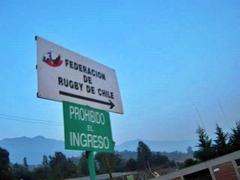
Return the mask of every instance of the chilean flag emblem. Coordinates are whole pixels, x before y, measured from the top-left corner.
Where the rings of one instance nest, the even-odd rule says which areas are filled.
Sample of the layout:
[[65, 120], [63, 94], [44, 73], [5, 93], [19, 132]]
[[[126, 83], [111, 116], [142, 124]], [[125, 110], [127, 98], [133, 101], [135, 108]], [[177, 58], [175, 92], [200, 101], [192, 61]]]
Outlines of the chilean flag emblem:
[[58, 55], [54, 57], [52, 52], [47, 52], [45, 56], [44, 54], [43, 61], [46, 62], [49, 66], [54, 67], [58, 67], [62, 65], [63, 61], [62, 59], [61, 61], [61, 57], [62, 56]]

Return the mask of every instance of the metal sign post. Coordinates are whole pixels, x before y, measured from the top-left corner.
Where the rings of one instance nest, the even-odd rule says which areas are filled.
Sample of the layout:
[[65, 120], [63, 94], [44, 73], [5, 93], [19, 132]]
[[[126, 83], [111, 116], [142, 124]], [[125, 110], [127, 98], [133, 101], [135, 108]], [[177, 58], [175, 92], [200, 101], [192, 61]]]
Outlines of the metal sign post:
[[89, 170], [90, 180], [96, 180], [95, 167], [94, 159], [94, 155], [93, 151], [86, 151], [88, 162], [88, 166]]
[[123, 114], [123, 110], [121, 98], [117, 80], [115, 70], [94, 61], [90, 59], [65, 48], [48, 41], [40, 37], [36, 36], [35, 39], [37, 42], [37, 61], [38, 83], [38, 97], [55, 101], [63, 102], [64, 128], [64, 135], [65, 149], [74, 150], [85, 150], [87, 155], [90, 177], [91, 180], [96, 180], [94, 157], [94, 152], [114, 152], [114, 143], [112, 136], [109, 111], [117, 113]]
[[76, 150], [86, 150], [86, 154], [88, 161], [89, 174], [91, 180], [96, 180], [94, 157], [94, 151], [99, 152], [114, 152], [114, 143], [112, 137], [111, 126], [110, 121], [110, 117], [108, 112], [90, 107], [67, 102], [63, 102], [64, 125], [65, 137], [65, 149]]

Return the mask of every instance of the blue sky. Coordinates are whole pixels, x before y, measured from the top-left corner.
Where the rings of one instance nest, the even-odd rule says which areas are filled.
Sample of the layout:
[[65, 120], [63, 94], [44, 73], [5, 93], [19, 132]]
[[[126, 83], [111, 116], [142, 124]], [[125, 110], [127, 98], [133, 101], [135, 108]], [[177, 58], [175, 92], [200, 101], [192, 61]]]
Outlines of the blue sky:
[[[45, 1], [21, 1], [1, 0], [0, 5], [0, 52], [1, 61], [0, 80], [1, 84], [0, 93], [0, 139], [8, 137], [42, 135], [50, 138], [63, 139], [63, 119], [61, 103], [36, 98], [37, 89], [36, 64], [36, 44], [33, 36], [38, 35], [108, 66], [116, 70], [123, 102], [125, 114], [121, 115], [111, 113], [113, 136], [117, 144], [133, 139], [172, 140], [191, 140], [196, 139], [196, 129], [198, 125], [203, 126], [212, 136], [216, 122], [227, 131], [234, 126], [235, 121], [240, 119], [240, 87], [239, 83], [240, 71], [240, 13], [239, 9], [240, 1], [203, 1], [175, 0], [125, 1], [121, 0], [113, 1]], [[19, 116], [14, 118], [4, 115]], [[18, 117], [24, 117], [21, 121]]]

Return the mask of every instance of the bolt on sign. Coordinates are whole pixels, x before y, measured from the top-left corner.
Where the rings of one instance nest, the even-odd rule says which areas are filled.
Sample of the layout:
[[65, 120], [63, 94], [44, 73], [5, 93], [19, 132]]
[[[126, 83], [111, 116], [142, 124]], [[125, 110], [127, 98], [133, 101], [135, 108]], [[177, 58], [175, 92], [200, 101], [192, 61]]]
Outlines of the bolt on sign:
[[114, 143], [112, 137], [111, 127], [110, 122], [110, 117], [108, 112], [89, 107], [90, 106], [85, 106], [67, 102], [63, 102], [64, 125], [65, 143], [65, 149], [74, 150], [99, 151], [98, 152], [114, 152]]
[[95, 108], [118, 113], [122, 114], [123, 110], [121, 98], [115, 71], [108, 67], [60, 46], [46, 40], [37, 36], [36, 38], [37, 44], [37, 60], [38, 82], [38, 97], [58, 101], [64, 101], [91, 106]]

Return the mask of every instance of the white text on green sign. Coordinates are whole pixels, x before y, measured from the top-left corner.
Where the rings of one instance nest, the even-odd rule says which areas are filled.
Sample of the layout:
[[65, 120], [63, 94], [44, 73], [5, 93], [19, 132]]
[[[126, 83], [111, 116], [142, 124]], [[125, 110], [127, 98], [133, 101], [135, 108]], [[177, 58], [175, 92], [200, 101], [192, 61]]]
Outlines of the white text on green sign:
[[73, 103], [63, 102], [64, 121], [65, 139], [65, 149], [82, 150], [95, 151], [108, 152], [112, 152], [114, 149], [114, 143], [112, 139], [111, 127], [110, 122], [110, 117], [108, 112], [100, 110], [86, 106], [78, 105]]

